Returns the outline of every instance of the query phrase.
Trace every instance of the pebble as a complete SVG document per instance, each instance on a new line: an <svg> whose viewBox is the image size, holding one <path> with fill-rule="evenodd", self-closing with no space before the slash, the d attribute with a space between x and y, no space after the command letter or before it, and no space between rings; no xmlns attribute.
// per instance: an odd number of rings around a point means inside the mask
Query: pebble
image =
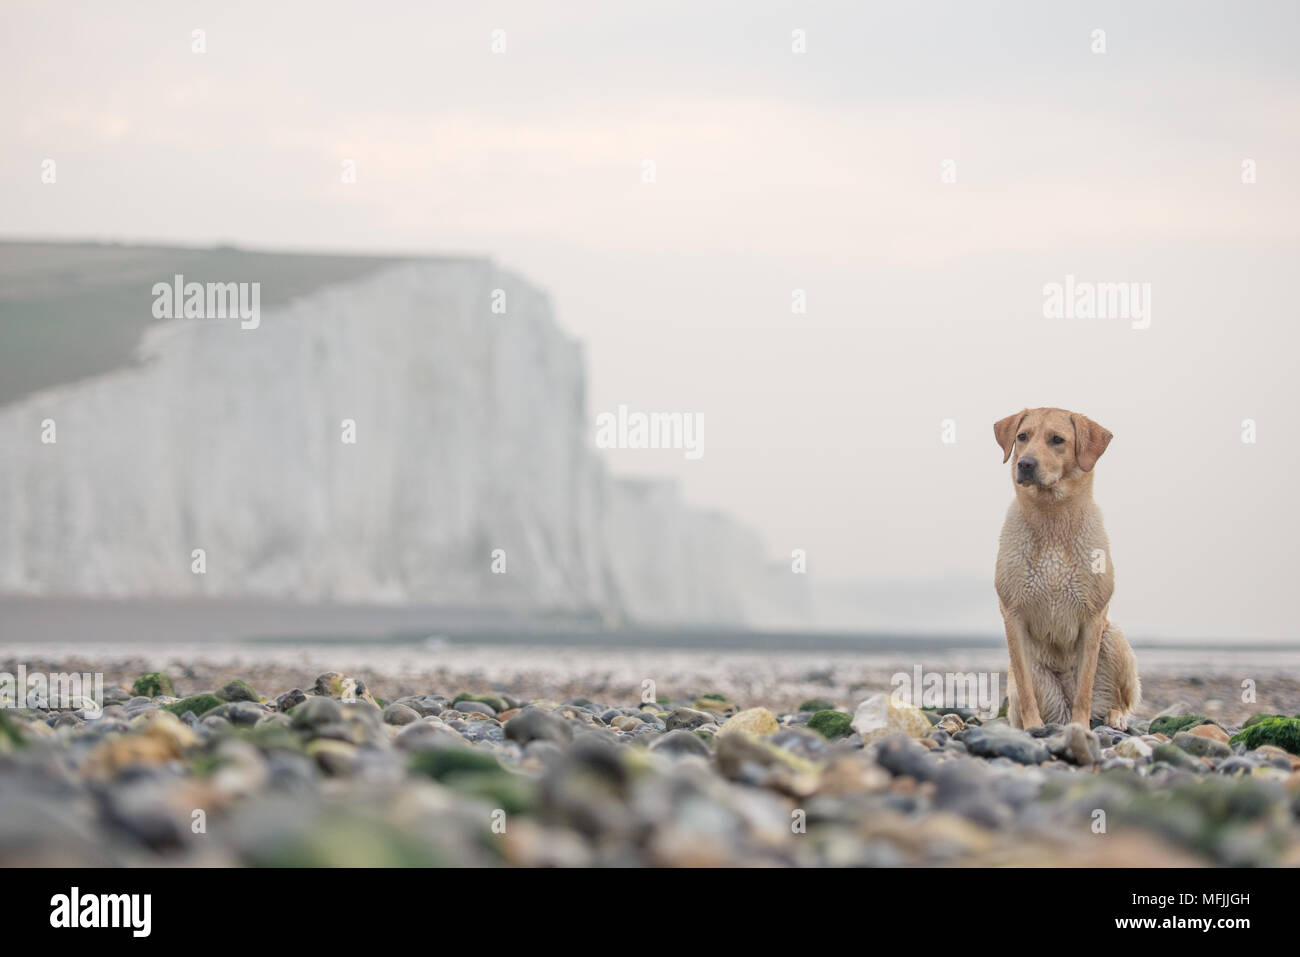
<svg viewBox="0 0 1300 957"><path fill-rule="evenodd" d="M917 738L927 736L931 727L931 722L926 712L889 694L877 694L863 701L856 710L850 727L859 735L865 744L896 734Z"/></svg>
<svg viewBox="0 0 1300 957"><path fill-rule="evenodd" d="M712 725L714 721L713 715L692 708L682 707L673 710L665 720L665 728L670 731L681 729L689 730L707 725Z"/></svg>
<svg viewBox="0 0 1300 957"><path fill-rule="evenodd" d="M1190 732L1180 732L1174 736L1172 743L1190 755L1198 757L1223 758L1231 756L1232 752L1226 741L1226 737L1221 740L1215 737L1200 735Z"/></svg>
<svg viewBox="0 0 1300 957"><path fill-rule="evenodd" d="M1038 765L1050 759L1051 753L1044 743L1025 732L1001 723L990 723L980 727L970 728L963 732L961 740L970 754L993 758L1006 758L1024 765Z"/></svg>
<svg viewBox="0 0 1300 957"><path fill-rule="evenodd" d="M504 733L506 738L523 743L536 740L546 740L555 743L565 743L573 739L573 727L550 712L538 707L525 707L505 725Z"/></svg>
<svg viewBox="0 0 1300 957"><path fill-rule="evenodd" d="M718 737L736 733L745 733L767 735L775 733L781 727L775 714L763 707L759 707L741 711L728 718L717 732Z"/></svg>
<svg viewBox="0 0 1300 957"><path fill-rule="evenodd" d="M401 726L407 725L420 720L420 715L416 710L404 704L394 703L387 706L384 710L383 719L386 724Z"/></svg>
<svg viewBox="0 0 1300 957"><path fill-rule="evenodd" d="M1166 764L1174 768L1197 772L1205 770L1205 766L1197 759L1173 743L1160 743L1153 750L1153 760L1157 763Z"/></svg>
<svg viewBox="0 0 1300 957"><path fill-rule="evenodd" d="M1116 754L1121 758L1140 761L1150 758L1153 752L1153 747L1140 737L1123 738L1115 747Z"/></svg>
<svg viewBox="0 0 1300 957"><path fill-rule="evenodd" d="M306 694L300 689L295 688L279 695L276 700L276 706L278 711L286 712L306 700Z"/></svg>
<svg viewBox="0 0 1300 957"><path fill-rule="evenodd" d="M700 736L690 731L677 729L655 737L650 746L651 751L674 755L693 755L705 758L710 756L710 748Z"/></svg>
<svg viewBox="0 0 1300 957"><path fill-rule="evenodd" d="M1101 747L1098 735L1079 723L1071 723L1049 741L1049 750L1054 754L1078 766L1089 766L1101 763Z"/></svg>

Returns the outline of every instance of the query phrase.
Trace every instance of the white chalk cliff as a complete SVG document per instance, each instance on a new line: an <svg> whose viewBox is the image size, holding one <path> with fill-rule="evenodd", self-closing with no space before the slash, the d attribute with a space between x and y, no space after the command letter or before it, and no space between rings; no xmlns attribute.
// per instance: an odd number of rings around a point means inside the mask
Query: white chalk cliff
<svg viewBox="0 0 1300 957"><path fill-rule="evenodd" d="M238 320L184 319L159 322L142 341L140 365L28 396L0 411L0 592L56 595L263 596L303 600L436 602L586 614L650 623L740 623L764 618L774 578L755 535L720 515L686 507L669 486L612 479L594 452L581 349L557 327L544 294L485 260L431 260L396 264L264 311L259 329L242 330ZM497 316L488 308L494 288L506 290L507 313ZM356 444L341 441L344 419L356 420ZM195 548L206 553L206 575L190 570ZM54 420L57 442L41 442L44 420ZM504 550L506 574L492 572L495 549Z"/></svg>

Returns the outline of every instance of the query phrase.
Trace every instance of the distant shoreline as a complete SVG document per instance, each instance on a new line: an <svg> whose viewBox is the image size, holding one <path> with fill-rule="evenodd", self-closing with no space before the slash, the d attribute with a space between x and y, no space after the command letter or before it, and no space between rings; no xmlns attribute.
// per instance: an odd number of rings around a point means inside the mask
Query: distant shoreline
<svg viewBox="0 0 1300 957"><path fill-rule="evenodd" d="M850 632L707 625L668 627L607 627L580 616L545 615L457 606L411 605L303 604L265 599L39 597L0 595L0 644L40 646L55 654L63 647L107 644L236 646L251 654L260 648L378 646L418 649L443 645L599 648L603 650L687 649L741 652L791 651L876 654L999 651L1005 647L1003 636L870 630ZM1166 653L1181 651L1222 656L1243 653L1300 652L1300 640L1218 639L1156 639L1134 636L1133 647Z"/></svg>

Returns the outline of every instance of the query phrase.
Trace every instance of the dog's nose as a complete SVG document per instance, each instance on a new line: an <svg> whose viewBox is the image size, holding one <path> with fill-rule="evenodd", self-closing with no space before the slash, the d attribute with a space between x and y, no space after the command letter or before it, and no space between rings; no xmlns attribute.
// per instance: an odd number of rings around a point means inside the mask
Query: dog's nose
<svg viewBox="0 0 1300 957"><path fill-rule="evenodd" d="M1032 475L1037 465L1037 460L1031 456L1024 456L1019 459L1017 463L1018 472L1022 476L1028 476Z"/></svg>

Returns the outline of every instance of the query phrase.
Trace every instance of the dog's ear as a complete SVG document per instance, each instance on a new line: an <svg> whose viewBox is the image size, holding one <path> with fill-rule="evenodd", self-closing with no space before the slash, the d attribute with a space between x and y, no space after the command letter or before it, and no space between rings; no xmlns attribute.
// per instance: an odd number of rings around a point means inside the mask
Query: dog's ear
<svg viewBox="0 0 1300 957"><path fill-rule="evenodd" d="M1091 471L1108 446L1113 437L1112 433L1085 416L1079 415L1071 415L1075 431L1075 454L1078 465L1085 472Z"/></svg>
<svg viewBox="0 0 1300 957"><path fill-rule="evenodd" d="M1015 438L1020 424L1028 410L1026 409L1004 418L994 423L994 433L997 441L1004 453L1004 465L1009 459L1015 444Z"/></svg>

